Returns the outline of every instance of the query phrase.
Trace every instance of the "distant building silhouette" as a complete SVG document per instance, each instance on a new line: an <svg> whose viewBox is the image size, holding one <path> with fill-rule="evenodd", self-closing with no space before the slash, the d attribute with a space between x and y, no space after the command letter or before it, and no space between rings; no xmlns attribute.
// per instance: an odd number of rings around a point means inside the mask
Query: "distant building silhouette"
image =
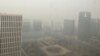
<svg viewBox="0 0 100 56"><path fill-rule="evenodd" d="M79 16L78 29L78 35L80 39L87 39L91 37L91 33L90 29L91 23L91 13L89 12L81 12L80 11Z"/></svg>
<svg viewBox="0 0 100 56"><path fill-rule="evenodd" d="M74 28L75 24L74 20L64 20L64 33L67 35L73 35L74 33Z"/></svg>
<svg viewBox="0 0 100 56"><path fill-rule="evenodd" d="M98 23L97 19L91 19L91 32L92 36L96 35L98 32Z"/></svg>
<svg viewBox="0 0 100 56"><path fill-rule="evenodd" d="M91 35L94 36L100 35L100 19L91 19Z"/></svg>
<svg viewBox="0 0 100 56"><path fill-rule="evenodd" d="M100 19L98 19L98 37L100 37Z"/></svg>
<svg viewBox="0 0 100 56"><path fill-rule="evenodd" d="M0 56L21 56L21 35L22 21L22 16L18 15L2 14L0 14Z"/></svg>
<svg viewBox="0 0 100 56"><path fill-rule="evenodd" d="M33 31L42 31L42 22L38 20L35 20L33 23Z"/></svg>
<svg viewBox="0 0 100 56"><path fill-rule="evenodd" d="M23 21L23 25L22 29L23 27L22 31L25 32L30 32L31 30L31 22L29 21L25 21L24 23Z"/></svg>

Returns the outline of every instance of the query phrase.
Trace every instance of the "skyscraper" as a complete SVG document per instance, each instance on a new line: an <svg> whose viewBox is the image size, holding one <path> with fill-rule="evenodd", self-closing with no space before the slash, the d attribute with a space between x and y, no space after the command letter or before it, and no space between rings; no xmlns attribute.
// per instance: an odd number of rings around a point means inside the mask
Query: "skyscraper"
<svg viewBox="0 0 100 56"><path fill-rule="evenodd" d="M100 19L98 19L98 37L100 37Z"/></svg>
<svg viewBox="0 0 100 56"><path fill-rule="evenodd" d="M73 35L74 34L74 30L75 26L74 28L75 24L74 20L64 20L64 33L67 35Z"/></svg>
<svg viewBox="0 0 100 56"><path fill-rule="evenodd" d="M96 19L91 19L91 35L94 36L97 34L98 34L98 20Z"/></svg>
<svg viewBox="0 0 100 56"><path fill-rule="evenodd" d="M78 34L79 38L83 40L83 39L87 39L91 37L90 27L91 25L91 13L89 12L81 12L80 11L79 16L78 29Z"/></svg>
<svg viewBox="0 0 100 56"><path fill-rule="evenodd" d="M22 16L21 15L17 15L5 14L0 14L0 56L21 56L21 35L22 21Z"/></svg>
<svg viewBox="0 0 100 56"><path fill-rule="evenodd" d="M91 19L91 34L92 36L96 36L100 35L100 19Z"/></svg>

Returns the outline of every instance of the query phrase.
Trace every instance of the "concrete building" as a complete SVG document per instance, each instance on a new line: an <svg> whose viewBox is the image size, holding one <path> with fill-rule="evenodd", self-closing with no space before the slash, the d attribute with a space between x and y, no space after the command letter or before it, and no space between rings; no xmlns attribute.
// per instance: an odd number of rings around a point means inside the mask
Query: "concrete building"
<svg viewBox="0 0 100 56"><path fill-rule="evenodd" d="M74 20L64 20L64 33L67 35L73 35L74 34L74 30L75 26L74 28L75 24Z"/></svg>
<svg viewBox="0 0 100 56"><path fill-rule="evenodd" d="M78 37L83 40L85 39L85 40L91 37L91 31L90 33L91 29L90 31L91 21L91 13L89 12L80 12L79 15L78 28Z"/></svg>
<svg viewBox="0 0 100 56"><path fill-rule="evenodd" d="M33 23L33 31L38 32L38 31L42 31L42 22L38 20L35 20Z"/></svg>
<svg viewBox="0 0 100 56"><path fill-rule="evenodd" d="M20 15L16 15L4 14L0 14L0 56L21 56L21 35L22 21L22 16Z"/></svg>

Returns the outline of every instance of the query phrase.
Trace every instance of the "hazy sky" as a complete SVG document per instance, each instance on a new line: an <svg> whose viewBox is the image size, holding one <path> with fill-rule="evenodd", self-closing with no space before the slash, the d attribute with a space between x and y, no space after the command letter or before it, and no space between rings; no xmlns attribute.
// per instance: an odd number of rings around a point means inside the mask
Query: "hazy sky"
<svg viewBox="0 0 100 56"><path fill-rule="evenodd" d="M59 21L63 19L75 19L76 21L78 14L78 12L81 11L89 11L93 13L93 17L99 17L100 19L100 9L99 7L100 3L99 5L100 1L98 0L0 0L0 12L3 13L11 13L18 14L22 14L24 19L42 19L46 21L53 20L57 19Z"/></svg>

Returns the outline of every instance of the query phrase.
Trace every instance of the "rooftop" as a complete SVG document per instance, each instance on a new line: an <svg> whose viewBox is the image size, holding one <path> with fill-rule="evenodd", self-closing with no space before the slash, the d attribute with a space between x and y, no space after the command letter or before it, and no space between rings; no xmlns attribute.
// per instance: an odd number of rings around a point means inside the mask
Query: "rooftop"
<svg viewBox="0 0 100 56"><path fill-rule="evenodd" d="M21 14L17 14L7 13L0 13L0 15L5 16L5 15L8 16L17 16L15 15L19 16L23 16Z"/></svg>

